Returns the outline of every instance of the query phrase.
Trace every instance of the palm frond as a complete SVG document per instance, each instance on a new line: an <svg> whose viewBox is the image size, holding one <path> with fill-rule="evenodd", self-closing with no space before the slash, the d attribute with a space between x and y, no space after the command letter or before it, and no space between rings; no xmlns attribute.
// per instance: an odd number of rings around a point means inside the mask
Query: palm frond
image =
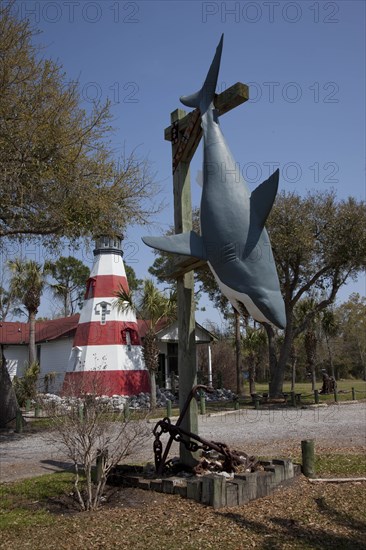
<svg viewBox="0 0 366 550"><path fill-rule="evenodd" d="M115 295L115 299L111 305L116 308L118 312L122 313L126 313L130 311L136 314L137 312L137 307L134 300L133 292L125 289L120 285Z"/></svg>

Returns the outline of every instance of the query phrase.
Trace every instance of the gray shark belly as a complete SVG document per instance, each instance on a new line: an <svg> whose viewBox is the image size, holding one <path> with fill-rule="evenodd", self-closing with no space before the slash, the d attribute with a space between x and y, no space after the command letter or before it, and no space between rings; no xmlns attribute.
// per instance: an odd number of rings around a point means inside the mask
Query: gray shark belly
<svg viewBox="0 0 366 550"><path fill-rule="evenodd" d="M242 302L255 319L262 322L268 322L280 327L284 327L286 323L286 316L277 273L269 239L265 228L249 254L240 249L240 243L233 249L228 246L216 251L216 256L208 257L209 265L223 293L235 307L235 302Z"/></svg>

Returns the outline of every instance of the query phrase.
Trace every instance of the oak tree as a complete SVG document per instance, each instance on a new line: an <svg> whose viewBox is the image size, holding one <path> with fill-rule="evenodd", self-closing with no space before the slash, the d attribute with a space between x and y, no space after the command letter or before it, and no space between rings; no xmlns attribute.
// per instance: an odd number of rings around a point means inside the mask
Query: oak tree
<svg viewBox="0 0 366 550"><path fill-rule="evenodd" d="M147 161L140 160L132 153L117 158L110 142L111 128L110 102L96 103L87 111L83 109L78 81L69 83L60 63L44 57L34 38L36 32L28 20L18 18L12 2L0 5L0 244L5 245L5 238L12 239L41 237L43 243L56 243L63 237L71 240L93 235L120 233L127 223L143 222L154 209L150 200L156 193Z"/></svg>
<svg viewBox="0 0 366 550"><path fill-rule="evenodd" d="M270 395L274 397L281 393L286 367L290 359L291 349L294 339L308 328L317 315L334 303L339 289L348 281L356 278L366 265L366 204L351 197L337 202L334 191L308 193L304 198L295 193L282 192L278 196L267 223L285 302L287 323L284 335L277 350L276 343L277 333L269 324L265 325L269 341L270 373L271 371ZM319 297L300 322L296 322L294 311L300 300L314 296Z"/></svg>

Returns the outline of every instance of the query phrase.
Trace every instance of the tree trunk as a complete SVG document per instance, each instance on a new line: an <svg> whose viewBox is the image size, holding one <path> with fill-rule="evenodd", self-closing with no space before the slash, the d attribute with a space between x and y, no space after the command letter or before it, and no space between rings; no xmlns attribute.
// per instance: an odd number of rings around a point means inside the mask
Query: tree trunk
<svg viewBox="0 0 366 550"><path fill-rule="evenodd" d="M155 371L151 370L149 371L150 377L150 385L151 389L150 398L150 409L154 411L157 405L156 396L156 380Z"/></svg>
<svg viewBox="0 0 366 550"><path fill-rule="evenodd" d="M311 367L311 373L312 387L312 391L314 392L316 388L316 379L315 364L312 364Z"/></svg>
<svg viewBox="0 0 366 550"><path fill-rule="evenodd" d="M269 357L270 374L269 393L269 398L280 398L283 391L283 386L285 370L290 356L293 338L292 337L292 322L289 315L287 315L287 324L285 332L285 337L280 352L279 359L277 359L273 326L266 323L263 324L265 328L268 337Z"/></svg>
<svg viewBox="0 0 366 550"><path fill-rule="evenodd" d="M297 360L298 359L294 358L292 360L292 374L291 387L291 391L293 392L295 391L296 377L296 368Z"/></svg>
<svg viewBox="0 0 366 550"><path fill-rule="evenodd" d="M69 292L67 292L64 296L64 316L67 317L71 315L72 314L70 305L70 299Z"/></svg>
<svg viewBox="0 0 366 550"><path fill-rule="evenodd" d="M249 387L250 395L255 394L256 392L256 368L254 355L249 358L248 372L249 370Z"/></svg>
<svg viewBox="0 0 366 550"><path fill-rule="evenodd" d="M31 365L37 361L36 349L35 336L35 322L36 311L29 311L29 364Z"/></svg>
<svg viewBox="0 0 366 550"><path fill-rule="evenodd" d="M331 372L331 376L333 376L335 380L336 379L335 374L334 364L333 360L333 356L330 344L329 337L326 335L325 337L326 341L329 359L330 368Z"/></svg>
<svg viewBox="0 0 366 550"><path fill-rule="evenodd" d="M316 388L316 355L317 339L315 333L313 329L309 328L305 334L305 341L304 339L307 362L307 366L311 373L312 387L313 392Z"/></svg>
<svg viewBox="0 0 366 550"><path fill-rule="evenodd" d="M264 325L267 334L268 340L269 362L270 379L269 386L269 397L274 398L279 397L282 392L284 374L283 369L281 369L277 359L274 337L274 332L272 326L266 323Z"/></svg>
<svg viewBox="0 0 366 550"><path fill-rule="evenodd" d="M19 410L19 407L14 389L10 377L9 373L6 367L6 361L3 352L3 346L1 346L0 371L0 428L6 428L11 421L15 420L17 411Z"/></svg>
<svg viewBox="0 0 366 550"><path fill-rule="evenodd" d="M241 396L244 392L243 391L242 375L241 368L241 349L240 326L240 313L234 309L235 327L235 341L236 363L236 393Z"/></svg>

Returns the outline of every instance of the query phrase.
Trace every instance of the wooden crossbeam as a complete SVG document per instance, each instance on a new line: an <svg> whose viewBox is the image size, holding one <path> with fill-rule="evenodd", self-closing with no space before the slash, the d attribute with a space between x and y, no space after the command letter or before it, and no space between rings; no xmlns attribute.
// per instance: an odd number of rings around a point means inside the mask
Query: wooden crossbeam
<svg viewBox="0 0 366 550"><path fill-rule="evenodd" d="M245 84L238 82L223 92L215 95L214 103L219 115L220 116L240 105L249 99L249 87ZM179 120L179 133L182 135L185 131L195 113L198 109L189 113L183 118ZM168 141L173 141L174 137L173 130L174 124L164 129L164 138Z"/></svg>
<svg viewBox="0 0 366 550"><path fill-rule="evenodd" d="M180 277L186 273L191 272L189 271L201 269L207 266L207 262L198 258L183 256L177 256L174 263L174 268L173 266L172 271L166 274L166 277L170 279L175 279Z"/></svg>

